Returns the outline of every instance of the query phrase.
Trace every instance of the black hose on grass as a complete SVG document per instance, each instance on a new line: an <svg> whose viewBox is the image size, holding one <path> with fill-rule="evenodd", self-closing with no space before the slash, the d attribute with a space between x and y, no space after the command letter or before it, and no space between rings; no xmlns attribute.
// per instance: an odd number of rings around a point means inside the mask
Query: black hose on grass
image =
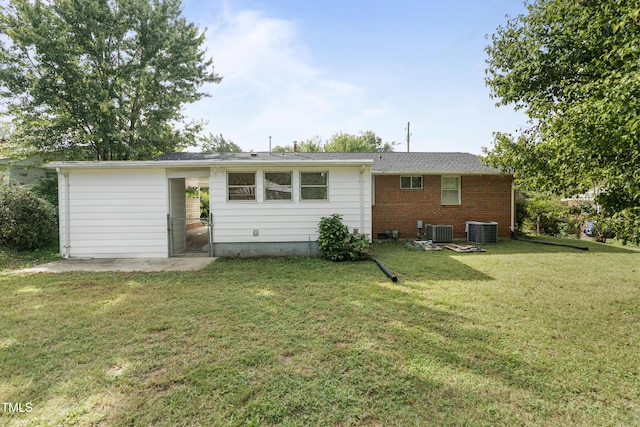
<svg viewBox="0 0 640 427"><path fill-rule="evenodd" d="M565 247L581 250L588 251L589 247L566 244L558 243L543 241L536 240L522 239L517 237L515 232L512 231L512 238L519 241L540 244L556 246Z"/></svg>
<svg viewBox="0 0 640 427"><path fill-rule="evenodd" d="M375 258L371 258L371 260L377 264L379 268L383 271L388 278L392 280L394 283L398 281L398 279L395 275L385 268L385 267L380 261Z"/></svg>

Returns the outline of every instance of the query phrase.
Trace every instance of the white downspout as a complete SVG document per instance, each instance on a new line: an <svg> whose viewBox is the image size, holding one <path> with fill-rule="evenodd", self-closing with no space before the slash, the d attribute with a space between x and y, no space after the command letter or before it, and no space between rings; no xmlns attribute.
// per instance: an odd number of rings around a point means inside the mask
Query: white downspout
<svg viewBox="0 0 640 427"><path fill-rule="evenodd" d="M511 224L510 228L512 233L516 232L515 221L515 191L513 179L512 178L511 185L511 209L510 216L511 216L510 220Z"/></svg>
<svg viewBox="0 0 640 427"><path fill-rule="evenodd" d="M365 169L365 165L362 165L360 169L359 180L359 186L360 190L359 192L360 204L359 208L360 212L360 224L359 233L365 233L364 226L364 177L363 177Z"/></svg>
<svg viewBox="0 0 640 427"><path fill-rule="evenodd" d="M63 258L70 258L70 211L69 213L70 205L69 197L70 191L70 182L68 173L63 173L59 166L56 170L57 174L63 177L64 212L63 218L60 218L61 224L64 228L64 232L61 236L61 254Z"/></svg>

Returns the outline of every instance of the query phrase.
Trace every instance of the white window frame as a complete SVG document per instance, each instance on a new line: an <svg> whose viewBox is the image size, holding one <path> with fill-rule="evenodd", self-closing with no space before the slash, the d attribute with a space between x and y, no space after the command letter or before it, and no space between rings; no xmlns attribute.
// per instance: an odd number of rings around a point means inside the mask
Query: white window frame
<svg viewBox="0 0 640 427"><path fill-rule="evenodd" d="M423 176L419 175L403 175L405 176L400 176L400 189L405 190L419 190L423 189L424 185L424 181ZM402 183L403 179L404 178L409 178L410 180L410 186L408 187L403 187ZM415 187L413 186L413 182L414 178L420 178L420 185L419 187Z"/></svg>
<svg viewBox="0 0 640 427"><path fill-rule="evenodd" d="M250 202L252 203L257 201L257 196L256 192L257 184L257 177L255 171L234 171L230 172L227 172L227 180L226 184L227 200L229 202ZM229 176L233 174L254 174L254 185L232 185L231 186ZM247 199L241 200L231 199L229 190L232 188L246 188L253 189L253 192L248 193L253 195L253 199Z"/></svg>
<svg viewBox="0 0 640 427"><path fill-rule="evenodd" d="M264 190L263 188L264 198L264 202L274 202L279 203L286 202L291 202L294 200L293 189L293 179L294 174L293 171L263 171L263 182ZM270 199L267 192L268 188L268 184L267 175L269 174L289 174L290 178L290 184L287 186L283 185L284 188L289 187L290 199Z"/></svg>
<svg viewBox="0 0 640 427"><path fill-rule="evenodd" d="M300 192L299 197L301 202L322 202L329 201L329 171L299 171L299 188ZM324 173L326 177L326 183L323 185L303 185L303 174L321 174ZM320 199L305 199L303 196L303 188L326 188L326 198Z"/></svg>
<svg viewBox="0 0 640 427"><path fill-rule="evenodd" d="M461 175L442 175L441 178L441 205L461 205ZM449 201L445 201L445 191L449 192L453 192L453 189L445 188L445 180L449 180L452 179L457 179L457 190L456 188L457 195L457 199L455 202Z"/></svg>

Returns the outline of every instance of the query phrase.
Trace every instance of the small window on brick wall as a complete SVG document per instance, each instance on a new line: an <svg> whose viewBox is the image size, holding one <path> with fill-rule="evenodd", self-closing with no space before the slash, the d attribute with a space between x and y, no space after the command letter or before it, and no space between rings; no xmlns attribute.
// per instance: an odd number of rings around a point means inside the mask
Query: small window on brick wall
<svg viewBox="0 0 640 427"><path fill-rule="evenodd" d="M400 189L409 189L411 190L416 189L423 189L423 176L401 176L400 181Z"/></svg>
<svg viewBox="0 0 640 427"><path fill-rule="evenodd" d="M457 205L461 204L460 189L460 176L442 176L441 185L441 205Z"/></svg>

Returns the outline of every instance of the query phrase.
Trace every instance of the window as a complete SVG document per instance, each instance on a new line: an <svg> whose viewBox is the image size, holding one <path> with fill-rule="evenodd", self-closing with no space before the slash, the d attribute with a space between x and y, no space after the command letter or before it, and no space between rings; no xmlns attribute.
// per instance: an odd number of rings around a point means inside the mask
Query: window
<svg viewBox="0 0 640 427"><path fill-rule="evenodd" d="M461 204L460 193L460 181L461 181L459 176L443 176L441 180L441 204L446 205L454 205Z"/></svg>
<svg viewBox="0 0 640 427"><path fill-rule="evenodd" d="M227 176L228 198L229 201L251 200L255 200L255 188L256 184L255 173L251 172L245 173L233 173L229 172Z"/></svg>
<svg viewBox="0 0 640 427"><path fill-rule="evenodd" d="M423 189L423 181L422 176L402 176L400 179L400 189Z"/></svg>
<svg viewBox="0 0 640 427"><path fill-rule="evenodd" d="M264 172L264 182L265 200L292 200L292 172Z"/></svg>
<svg viewBox="0 0 640 427"><path fill-rule="evenodd" d="M328 200L328 172L300 172L300 196L301 200Z"/></svg>

